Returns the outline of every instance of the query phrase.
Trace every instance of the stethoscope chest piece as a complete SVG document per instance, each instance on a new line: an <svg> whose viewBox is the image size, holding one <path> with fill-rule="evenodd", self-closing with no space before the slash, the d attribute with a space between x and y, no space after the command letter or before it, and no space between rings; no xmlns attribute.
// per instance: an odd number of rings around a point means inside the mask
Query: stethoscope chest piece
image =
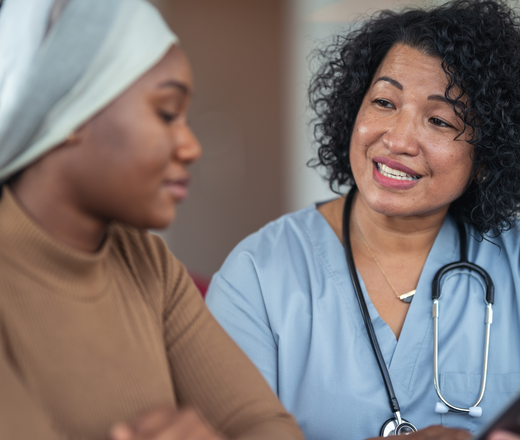
<svg viewBox="0 0 520 440"><path fill-rule="evenodd" d="M467 254L467 242L465 226L461 223L457 223L460 242L460 261L448 264L440 268L433 279L432 283L434 350L433 356L434 364L434 385L441 402L437 403L435 411L442 414L451 411L455 413L466 413L473 417L481 417L482 409L478 406L483 398L486 384L488 364L490 333L490 326L493 318L494 286L490 276L484 269L468 261ZM462 269L477 272L486 284L486 328L484 348L484 358L480 393L476 402L473 406L465 408L455 406L446 401L440 390L439 355L439 315L442 279L449 271ZM345 202L343 214L343 238L346 261L367 333L375 355L385 386L388 395L390 407L394 417L385 422L380 431L380 437L387 437L397 435L406 435L417 431L414 425L401 417L399 405L393 387L371 320L367 305L364 298L354 261L350 240L349 219L355 191L355 186L349 193Z"/></svg>
<svg viewBox="0 0 520 440"><path fill-rule="evenodd" d="M401 419L401 423L395 418L391 418L384 423L381 429L380 433L380 437L388 437L398 435L407 435L417 431L416 427L405 419Z"/></svg>

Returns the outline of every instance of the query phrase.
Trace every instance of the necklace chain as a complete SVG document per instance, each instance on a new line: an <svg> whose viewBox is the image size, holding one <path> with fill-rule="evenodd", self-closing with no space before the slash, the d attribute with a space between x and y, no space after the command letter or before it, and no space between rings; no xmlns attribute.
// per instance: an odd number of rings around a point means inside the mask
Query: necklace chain
<svg viewBox="0 0 520 440"><path fill-rule="evenodd" d="M395 287L381 266L373 253L364 236L359 225L354 215L353 219L361 238L363 242L370 254L372 258L376 264L395 294L401 301L409 303L412 299L416 292L416 289L401 295L398 293Z"/></svg>

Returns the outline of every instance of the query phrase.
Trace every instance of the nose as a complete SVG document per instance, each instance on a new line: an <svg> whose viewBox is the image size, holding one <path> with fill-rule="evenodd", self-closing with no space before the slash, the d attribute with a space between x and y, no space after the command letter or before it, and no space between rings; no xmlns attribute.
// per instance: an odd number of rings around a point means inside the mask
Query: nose
<svg viewBox="0 0 520 440"><path fill-rule="evenodd" d="M413 156L419 154L420 148L420 123L414 116L405 112L401 112L395 115L389 122L387 129L381 138L389 151L395 154L405 154Z"/></svg>
<svg viewBox="0 0 520 440"><path fill-rule="evenodd" d="M189 125L185 122L180 130L179 129L175 140L174 153L176 159L186 164L189 164L199 160L202 154L202 149L199 141L191 129Z"/></svg>

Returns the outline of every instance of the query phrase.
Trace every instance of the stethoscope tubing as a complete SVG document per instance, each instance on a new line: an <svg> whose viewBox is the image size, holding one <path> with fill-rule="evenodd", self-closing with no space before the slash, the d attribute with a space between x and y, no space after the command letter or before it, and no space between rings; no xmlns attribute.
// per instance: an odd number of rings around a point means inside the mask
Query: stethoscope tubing
<svg viewBox="0 0 520 440"><path fill-rule="evenodd" d="M395 394L390 376L385 362L372 324L367 306L363 296L353 257L351 246L349 226L349 216L356 188L352 188L346 198L343 216L343 241L345 254L349 271L354 287L358 303L361 309L362 315L377 362L382 375L389 399L390 406L397 420L401 421L400 408Z"/></svg>
<svg viewBox="0 0 520 440"><path fill-rule="evenodd" d="M439 299L441 295L441 281L445 274L452 270L461 269L468 269L476 272L483 278L486 285L486 303L490 304L494 304L494 298L495 294L494 289L494 285L490 276L485 270L478 266L467 261L460 261L458 262L450 263L442 267L437 273L432 282L432 300L434 301Z"/></svg>
<svg viewBox="0 0 520 440"><path fill-rule="evenodd" d="M444 397L440 389L439 376L439 358L438 354L439 350L439 320L440 316L439 309L439 298L434 300L432 313L433 317L434 337L434 385L439 399L452 411L458 413L467 413L471 414L471 408L474 408L478 406L482 400L485 392L487 377L489 352L490 330L493 319L493 314L492 303L488 303L486 306L486 323L484 349L484 353L483 370L480 390L479 395L475 404L468 408L464 408L458 407L448 402Z"/></svg>
<svg viewBox="0 0 520 440"><path fill-rule="evenodd" d="M493 320L494 284L489 274L482 268L467 261L467 241L465 228L462 223L457 223L460 242L460 261L447 264L438 270L432 282L432 286L434 341L434 383L437 394L443 404L451 411L457 413L468 413L472 415L479 413L475 409L481 402L485 392L487 378L490 335L490 327ZM484 280L486 285L486 323L483 370L480 392L477 401L472 407L463 408L450 404L444 397L440 389L439 378L439 325L440 311L439 302L441 295L441 281L448 272L455 269L466 269L477 272ZM347 195L343 212L342 224L344 249L348 268L356 296L370 341L386 388L391 408L394 415L396 428L406 424L416 430L412 424L402 419L399 406L388 370L385 363L362 291L356 269L351 248L349 218L356 189L354 186ZM383 425L383 430L390 420Z"/></svg>
<svg viewBox="0 0 520 440"><path fill-rule="evenodd" d="M438 396L442 403L451 411L457 413L466 413L471 414L471 408L476 408L481 402L485 392L487 377L489 352L490 332L491 326L493 319L493 308L495 293L493 281L488 273L481 267L467 261L467 248L466 231L463 223L457 223L460 242L460 261L448 264L440 268L436 274L432 282L432 293L433 307L432 311L434 332L434 385ZM439 302L441 295L441 282L444 276L451 270L466 269L478 273L484 280L486 287L486 292L485 296L486 306L484 353L483 370L479 394L476 403L470 407L466 408L459 407L448 402L440 390L439 371L439 329L440 309Z"/></svg>

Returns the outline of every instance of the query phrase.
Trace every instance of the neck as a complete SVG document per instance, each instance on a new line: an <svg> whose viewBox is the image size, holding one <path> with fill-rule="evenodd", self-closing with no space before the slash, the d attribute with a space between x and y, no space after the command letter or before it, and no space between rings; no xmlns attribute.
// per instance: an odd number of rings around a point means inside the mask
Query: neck
<svg viewBox="0 0 520 440"><path fill-rule="evenodd" d="M429 252L442 225L446 216L448 208L438 212L424 216L399 217L395 216L388 216L375 211L368 206L358 191L354 198L350 222L350 229L352 234L359 235L359 231L355 225L354 220L359 224L362 233L373 252L379 254L394 255L405 254L409 256Z"/></svg>
<svg viewBox="0 0 520 440"><path fill-rule="evenodd" d="M101 220L83 211L72 203L65 185L56 185L51 182L41 182L24 173L21 177L9 187L20 204L31 217L60 242L78 250L91 253L99 250L105 238L109 222Z"/></svg>

